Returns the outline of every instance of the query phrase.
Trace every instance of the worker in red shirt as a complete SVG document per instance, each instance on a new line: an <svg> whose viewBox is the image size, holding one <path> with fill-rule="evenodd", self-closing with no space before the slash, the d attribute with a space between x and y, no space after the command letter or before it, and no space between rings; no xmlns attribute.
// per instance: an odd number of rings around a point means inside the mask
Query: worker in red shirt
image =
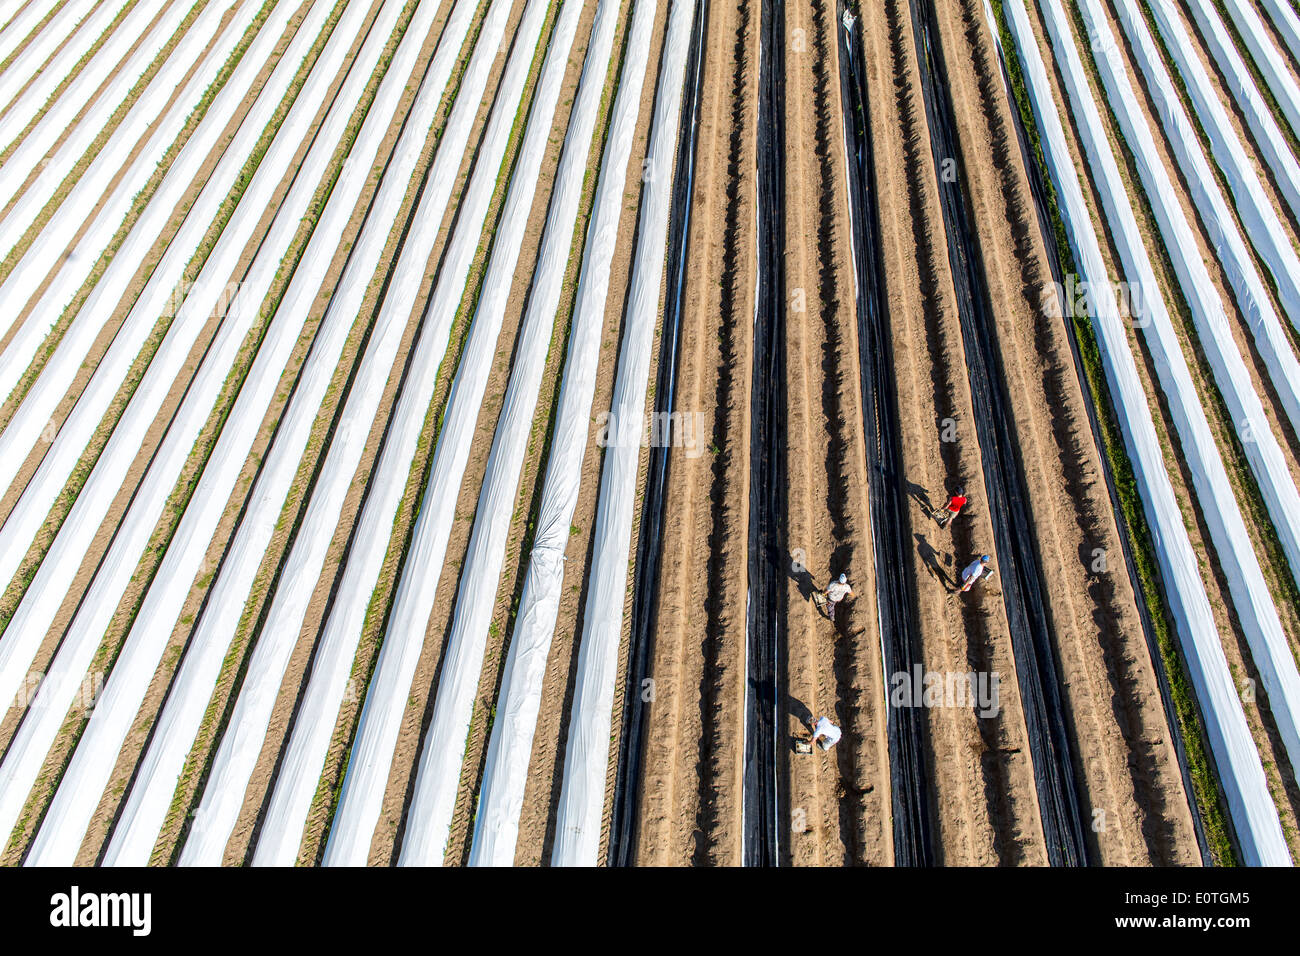
<svg viewBox="0 0 1300 956"><path fill-rule="evenodd" d="M961 510L966 505L968 500L964 493L964 488L958 487L950 497L946 504L935 509L932 516L941 528L945 527Z"/></svg>

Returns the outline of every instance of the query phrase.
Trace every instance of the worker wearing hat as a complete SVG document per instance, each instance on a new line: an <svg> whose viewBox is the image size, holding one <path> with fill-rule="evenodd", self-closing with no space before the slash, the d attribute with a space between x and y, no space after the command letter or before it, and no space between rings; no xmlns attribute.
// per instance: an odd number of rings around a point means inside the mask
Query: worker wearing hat
<svg viewBox="0 0 1300 956"><path fill-rule="evenodd" d="M852 588L848 583L846 574L841 573L837 580L831 582L825 590L826 604L828 616L832 622L834 621L836 604L853 594Z"/></svg>
<svg viewBox="0 0 1300 956"><path fill-rule="evenodd" d="M985 574L992 575L993 569L989 566L991 559L990 555L985 554L962 570L961 575L963 583L960 592L968 592Z"/></svg>

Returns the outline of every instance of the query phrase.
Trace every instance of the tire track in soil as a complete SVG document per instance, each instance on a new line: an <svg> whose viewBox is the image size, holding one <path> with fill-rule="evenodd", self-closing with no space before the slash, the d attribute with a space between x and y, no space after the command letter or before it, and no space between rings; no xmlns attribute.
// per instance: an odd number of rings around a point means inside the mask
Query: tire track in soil
<svg viewBox="0 0 1300 956"><path fill-rule="evenodd" d="M1040 307L1052 278L1030 226L1035 220L1016 152L998 67L992 59L983 8L970 0L961 0L959 23L956 7L946 6L939 20L940 45L955 53L944 57L966 169L983 166L978 157L991 156L996 175L973 174L968 180L990 295L999 318L995 331L1009 392L1029 398L1010 406L1026 483L1049 491L1027 501L1041 573L1052 593L1046 607L1049 630L1057 647L1057 679L1061 685L1066 725L1073 728L1074 778L1081 783L1081 810L1112 808L1124 823L1087 837L1093 853L1107 847L1101 860L1124 865L1134 861L1128 835L1140 827L1135 805L1117 790L1116 777L1125 774L1126 759L1109 746L1112 729L1102 717L1106 704L1095 699L1095 672L1074 683L1068 678L1087 667L1083 614L1075 595L1087 594L1094 599L1095 640L1102 645L1136 634L1136 607L1114 599L1121 584L1111 570L1092 576L1085 572L1097 551L1118 553L1118 540L1089 509L1089 495L1099 487L1099 471L1087 457L1087 439L1063 409L1081 412L1078 393L1068 395L1070 369L1062 365L1061 340ZM1061 528L1064 501L1052 488L1064 488L1079 534L1077 574L1064 560L1073 536ZM1032 328L1033 365L1027 368L1022 345L1014 332ZM1055 438L1057 469L1052 464L1044 430ZM1051 413L1050 429L1032 412L1040 406ZM1010 275L1019 278L1019 289L1011 288ZM982 128L971 115L983 117Z"/></svg>
<svg viewBox="0 0 1300 956"><path fill-rule="evenodd" d="M1058 676L1052 618L1043 592L1049 589L1034 541L1020 538L1019 528L1031 528L1029 517L1030 480L1016 454L1017 439L1008 375L1000 373L994 311L1002 270L989 271L987 243L978 235L977 216L981 208L970 194L981 170L963 160L954 142L962 132L948 57L957 55L945 49L939 20L928 0L910 0L926 109L932 124L930 148L941 171L939 187L958 304L974 412L982 411L977 436L986 467L992 516L1006 596L1003 602L1011 630L1033 761L1033 774L1049 861L1054 865L1082 865L1088 861L1088 846L1083 830L1081 803ZM979 593L993 591L987 583Z"/></svg>
<svg viewBox="0 0 1300 956"><path fill-rule="evenodd" d="M847 863L885 864L893 858L886 835L892 831L892 806L888 800L889 760L884 712L872 704L885 698L879 635L869 622L879 621L870 537L865 439L862 422L859 350L852 294L853 278L842 112L839 107L839 64L835 33L838 22L830 0L820 0L815 13L816 41L817 154L820 180L818 249L822 272L821 297L826 338L823 354L823 415L830 433L825 462L834 547L831 566L852 567L867 600L847 606L848 616L836 625L834 676L843 726L853 728L858 746L838 749L838 796L841 837L845 845ZM859 553L867 559L855 566L852 559Z"/></svg>

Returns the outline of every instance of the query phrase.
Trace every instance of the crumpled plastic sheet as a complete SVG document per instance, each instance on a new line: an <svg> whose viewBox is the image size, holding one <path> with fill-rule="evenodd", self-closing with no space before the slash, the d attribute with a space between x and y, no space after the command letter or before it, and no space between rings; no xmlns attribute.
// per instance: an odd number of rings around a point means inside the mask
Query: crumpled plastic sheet
<svg viewBox="0 0 1300 956"><path fill-rule="evenodd" d="M1300 63L1300 17L1287 0L1260 0L1260 3L1293 57Z"/></svg>
<svg viewBox="0 0 1300 956"><path fill-rule="evenodd" d="M1274 44L1267 29L1249 0L1222 0L1255 64L1291 127L1294 134L1300 137L1300 87L1288 69L1281 53Z"/></svg>
<svg viewBox="0 0 1300 956"><path fill-rule="evenodd" d="M469 864L508 866L513 862L546 665L563 584L564 562L586 445L612 259L656 7L654 0L638 0L628 33L627 52L613 109L583 254L554 429L533 544L508 652L481 784ZM593 26L590 49L565 144L553 199L531 296L538 301L538 330L557 307L561 277L576 225L574 219L602 88L608 71L619 7L617 0L601 0ZM520 465L519 439L512 435L508 443L493 450L483 496L513 495ZM472 573L481 547L485 560L496 560L496 570L483 572L489 580L499 574L503 520L509 518L508 503L480 538L477 526L466 571ZM507 396L507 413L515 415L515 394L522 405L535 371ZM486 505L481 497L478 514L484 516Z"/></svg>

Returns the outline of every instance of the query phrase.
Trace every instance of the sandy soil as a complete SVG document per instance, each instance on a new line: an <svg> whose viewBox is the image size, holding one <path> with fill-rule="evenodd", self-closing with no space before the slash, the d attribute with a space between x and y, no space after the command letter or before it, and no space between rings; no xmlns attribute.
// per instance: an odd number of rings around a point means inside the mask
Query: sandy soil
<svg viewBox="0 0 1300 956"><path fill-rule="evenodd" d="M684 303L678 385L680 408L704 415L698 440L706 454L672 451L666 499L679 505L666 509L652 674L656 692L646 735L637 860L646 865L739 865L741 858L741 753L738 741L743 718L746 548L749 452L748 419L754 297L755 156L758 3L711 3L702 80L704 87L697 147L697 175Z"/></svg>
<svg viewBox="0 0 1300 956"><path fill-rule="evenodd" d="M950 594L962 566L992 540L978 443L969 414L969 389L952 286L908 8L904 0L886 3L883 17L864 19L880 209L907 210L907 215L882 215L881 239L894 340L905 467L909 482L911 534L917 545L912 566L916 582L923 645L918 656L928 672L996 672L1001 676L998 713L980 719L973 708L928 708L923 716L930 731L925 770L930 777L938 862L955 864L1040 863L1045 860L1035 794L1004 609L988 590L963 601ZM929 510L961 483L972 501L963 517L942 533L928 518Z"/></svg>
<svg viewBox="0 0 1300 956"><path fill-rule="evenodd" d="M935 40L955 109L957 136L1012 409L1020 466L1030 492L1029 528L1039 560L1090 850L1098 862L1116 865L1187 864L1197 860L1188 809L1065 326L1042 306L1052 277L980 0L938 3ZM811 718L828 713L846 733L832 754L790 756L784 772L792 824L784 840L791 865L888 865L893 862L889 753L883 702L893 676L881 672L848 220L835 16L832 0L791 0L786 4L787 734L802 733ZM672 450L651 674L655 683L641 782L637 862L644 865L736 865L742 860L741 751L754 288L759 2L711 3L678 381L678 409L698 422L697 445ZM1047 860L1004 602L995 579L967 596L953 594L960 567L993 548L981 461L907 0L861 5L917 600L919 658L931 673L997 672L999 707L929 706L921 716L937 863L1042 865ZM460 574L593 15L594 0L585 1L369 858L373 865L395 862L447 644ZM455 94L445 96L267 551L155 854L154 863L175 860ZM471 171L507 51L500 52L395 363L274 708L269 730L224 862L248 862L399 384ZM445 862L462 865L468 855L487 735L528 555L594 183L592 164L515 509ZM406 91L82 847L79 863L99 855L415 90ZM520 827L516 864L550 862L603 456L593 440L584 465ZM594 412L610 402L667 4L659 4L614 258ZM1300 603L1179 299L1188 357L1292 641L1300 634ZM35 667L49 662L217 326L209 322L176 382L44 641ZM470 309L453 332L377 589L378 608L390 605L463 343ZM363 695L345 699L305 832L299 863L319 863ZM1239 680L1257 679L1208 537L1194 504L1185 505L1227 654ZM1245 704L1295 853L1300 795L1263 698ZM78 737L86 715L71 711L1 863L20 861ZM100 647L91 671L106 671L122 642L179 514L168 508ZM198 192L196 184L141 267L54 418L62 422ZM1300 476L1300 440L1290 431L1244 325L1234 327L1294 474ZM1133 338L1176 490L1190 503L1189 484L1141 342ZM183 503L235 397L229 385L190 458L172 504ZM92 464L167 326L159 323L81 465ZM7 617L66 513L57 508L0 602ZM856 598L842 607L834 626L811 600L833 575L848 573ZM476 298L509 178L501 178L465 292ZM374 613L366 626L354 665L357 682L371 673L386 619ZM962 483L972 500L962 517L942 531L928 517L951 489ZM605 851L628 645L626 617L611 747ZM37 466L45 446L33 451L14 486L0 495L0 516L7 515ZM443 0L420 65L431 57L453 0ZM273 213L264 214L235 274L243 274ZM0 747L12 738L22 713L0 715ZM204 169L214 166L252 98L231 122ZM261 330L254 329L238 362L251 364ZM304 223L288 255L295 262L311 233ZM609 109L620 70L611 63L604 108ZM1176 286L1166 260L1156 264L1171 295ZM1179 200L1195 222L1187 189L1176 179ZM508 31L518 26L525 0L515 0ZM1149 239L1157 235L1146 209L1138 211ZM1210 272L1227 303L1222 270ZM0 428L17 403L0 405Z"/></svg>
<svg viewBox="0 0 1300 956"><path fill-rule="evenodd" d="M1067 719L1073 730L1074 773L1081 784L1081 810L1100 863L1125 865L1161 861L1178 846L1186 847L1191 829L1170 748L1147 743L1163 724L1158 694L1120 544L1063 322L1042 310L1043 292L1052 283L995 53L980 2L965 0L938 8L948 77L954 95L959 137L993 304L1009 393L1026 399L1013 404L1021 467L1031 489L1031 522L1046 592ZM1161 836L1165 808L1172 813L1174 834Z"/></svg>
<svg viewBox="0 0 1300 956"><path fill-rule="evenodd" d="M846 732L832 759L821 753L789 759L790 861L797 865L883 864L892 861L892 830L886 719L867 498L852 254L850 246L835 10L830 0L805 0L786 5L786 238L788 449L787 538L792 569L788 583L787 734L802 734L816 717L827 713ZM841 572L848 574L856 597L839 611L834 625L824 619L811 596Z"/></svg>

